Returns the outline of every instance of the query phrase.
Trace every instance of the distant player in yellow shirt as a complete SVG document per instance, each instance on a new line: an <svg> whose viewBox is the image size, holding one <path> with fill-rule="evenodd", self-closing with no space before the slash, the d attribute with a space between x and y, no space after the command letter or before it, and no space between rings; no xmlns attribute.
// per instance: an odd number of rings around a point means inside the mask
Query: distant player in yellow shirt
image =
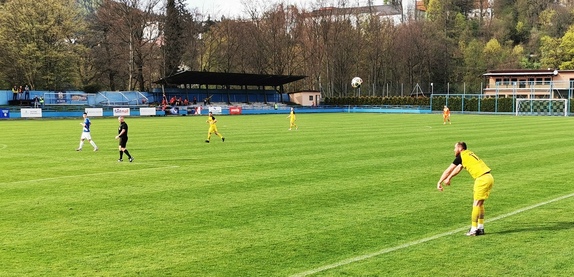
<svg viewBox="0 0 574 277"><path fill-rule="evenodd" d="M450 109L445 105L443 109L443 124L447 124L446 123L448 120L449 124L451 124L450 117Z"/></svg>
<svg viewBox="0 0 574 277"><path fill-rule="evenodd" d="M451 178L455 176L464 168L468 171L471 177L475 179L474 183L473 196L473 200L474 198L471 220L471 229L465 234L468 236L484 235L484 217L485 213L484 206L484 201L489 197L494 181L490 168L477 156L472 151L468 150L465 142L459 142L454 145L455 159L452 164L444 171L437 184L437 189L441 191L443 190L442 184L450 185Z"/></svg>
<svg viewBox="0 0 574 277"><path fill-rule="evenodd" d="M295 130L298 130L298 127L295 122L296 121L296 117L293 106L292 108L291 106L290 113L287 118L291 119L290 120L290 125L289 130L292 130L293 127L297 129Z"/></svg>
<svg viewBox="0 0 574 277"><path fill-rule="evenodd" d="M225 140L225 138L218 132L216 124L217 122L216 118L213 115L211 111L210 111L208 115L208 120L206 121L209 125L208 136L205 142L208 143L210 142L211 134L214 133L222 139L222 142L226 141Z"/></svg>

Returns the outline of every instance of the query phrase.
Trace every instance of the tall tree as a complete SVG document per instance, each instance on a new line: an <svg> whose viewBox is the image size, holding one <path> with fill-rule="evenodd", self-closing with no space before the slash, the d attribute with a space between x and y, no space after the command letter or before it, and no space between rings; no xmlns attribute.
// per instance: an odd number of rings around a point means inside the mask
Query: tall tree
<svg viewBox="0 0 574 277"><path fill-rule="evenodd" d="M159 24L160 20L158 15L154 12L159 4L160 0L105 0L98 13L102 13L100 20L109 21L110 25L109 34L105 37L104 43L111 46L115 45L121 47L121 49L114 49L113 54L120 52L124 58L127 54L127 59L121 60L124 64L123 68L127 68L127 84L126 89L131 90L136 89L144 92L146 88L152 82L149 78L162 77L148 72L150 77L145 78L147 68L152 65L151 60L157 51L157 49L161 43ZM108 24L104 22L103 25Z"/></svg>
<svg viewBox="0 0 574 277"><path fill-rule="evenodd" d="M0 39L4 42L0 44L0 51L3 57L0 61L3 73L14 83L26 83L37 89L48 89L53 90L77 87L79 85L75 61L78 57L77 53L82 46L76 43L79 33L84 29L84 24L81 20L75 0L46 0L42 1L30 0L13 0L5 3L0 10Z"/></svg>
<svg viewBox="0 0 574 277"><path fill-rule="evenodd" d="M184 42L183 33L184 33L182 21L185 10L185 6L183 2L179 0L167 0L165 23L164 24L164 38L163 43L165 62L165 70L164 75L168 76L176 73L181 63L184 50Z"/></svg>

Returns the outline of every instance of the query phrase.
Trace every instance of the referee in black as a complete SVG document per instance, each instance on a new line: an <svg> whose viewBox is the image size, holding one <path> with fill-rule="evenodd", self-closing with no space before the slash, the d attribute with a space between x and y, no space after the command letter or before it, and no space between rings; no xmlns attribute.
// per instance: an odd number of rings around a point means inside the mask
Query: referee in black
<svg viewBox="0 0 574 277"><path fill-rule="evenodd" d="M117 140L119 139L119 158L118 162L122 162L123 160L123 154L125 153L128 157L130 163L134 160L132 156L130 155L128 150L126 148L127 143L128 139L128 126L126 122L125 123L124 118L125 117L121 116L117 118L120 123L120 125L118 129L118 135L114 138Z"/></svg>

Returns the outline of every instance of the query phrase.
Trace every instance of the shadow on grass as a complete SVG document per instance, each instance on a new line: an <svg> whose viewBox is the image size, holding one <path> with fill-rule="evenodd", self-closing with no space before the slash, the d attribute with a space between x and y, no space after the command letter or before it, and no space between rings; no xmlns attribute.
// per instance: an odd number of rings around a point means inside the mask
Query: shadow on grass
<svg viewBox="0 0 574 277"><path fill-rule="evenodd" d="M554 231L563 230L574 229L574 222L549 222L542 225L536 225L528 226L517 228L506 230L495 232L490 232L486 234L507 234L525 232L549 231Z"/></svg>

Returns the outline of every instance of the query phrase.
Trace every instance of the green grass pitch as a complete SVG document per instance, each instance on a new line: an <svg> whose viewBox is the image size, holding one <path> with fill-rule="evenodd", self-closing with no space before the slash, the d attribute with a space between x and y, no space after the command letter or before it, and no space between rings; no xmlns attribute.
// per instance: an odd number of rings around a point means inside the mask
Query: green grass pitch
<svg viewBox="0 0 574 277"><path fill-rule="evenodd" d="M226 138L225 143L214 136L209 144L204 143L207 129L206 117L126 118L130 130L128 148L136 161L118 163L117 132L118 122L114 119L92 118L92 137L101 150L95 153L87 142L82 152L76 152L81 132L80 119L0 121L0 276L292 276L349 259L356 261L312 274L322 276L573 276L572 247L574 196L514 214L517 210L574 193L573 119L562 117L530 117L467 115L452 115L453 125L442 125L442 115L330 114L298 114L299 131L288 131L287 115L218 116L218 129ZM453 160L453 144L462 140L493 169L495 183L491 198L486 201L486 236L468 238L461 231L419 243L410 243L469 226L472 197L472 179L464 170L443 193L436 191L436 184L441 173ZM366 259L356 258L406 244L403 248ZM491 223L487 219L504 216Z"/></svg>

